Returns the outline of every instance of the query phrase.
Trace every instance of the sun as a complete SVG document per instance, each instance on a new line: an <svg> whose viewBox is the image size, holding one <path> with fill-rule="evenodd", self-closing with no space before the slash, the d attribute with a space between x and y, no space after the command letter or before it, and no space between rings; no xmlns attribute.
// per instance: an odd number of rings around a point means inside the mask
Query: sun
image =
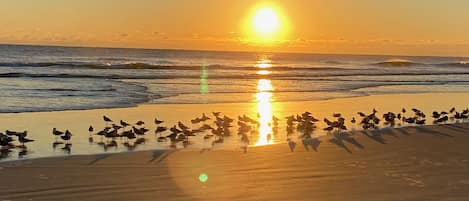
<svg viewBox="0 0 469 201"><path fill-rule="evenodd" d="M274 44L282 40L286 35L288 27L286 22L286 18L284 14L278 5L268 4L254 6L251 12L247 19L245 28L247 36L246 40L254 44Z"/></svg>
<svg viewBox="0 0 469 201"><path fill-rule="evenodd" d="M280 25L278 14L271 8L267 7L263 7L265 8L260 8L255 14L253 18L253 22L252 23L253 29L257 34L267 36L273 35L279 31Z"/></svg>

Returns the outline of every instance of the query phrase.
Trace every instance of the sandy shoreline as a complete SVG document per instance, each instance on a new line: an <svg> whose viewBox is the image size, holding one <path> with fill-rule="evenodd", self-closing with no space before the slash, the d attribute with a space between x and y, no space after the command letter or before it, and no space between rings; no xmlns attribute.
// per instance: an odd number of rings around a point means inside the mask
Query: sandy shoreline
<svg viewBox="0 0 469 201"><path fill-rule="evenodd" d="M467 100L469 100L469 93L435 93L431 94L412 94L380 95L364 97L347 98L321 101L287 102L255 103L207 104L186 104L142 105L132 108L99 109L94 110L26 113L10 113L0 114L0 130L28 130L28 136L36 141L27 145L29 150L26 158L61 156L69 154L63 152L60 147L53 149L54 137L51 133L52 128L56 127L60 130L69 129L73 134L71 154L81 155L103 153L124 152L128 149L123 146L106 150L102 147L88 142L89 134L87 130L90 124L97 130L103 127L102 115L107 115L117 121L123 119L131 123L141 119L148 123L147 127L151 129L146 143L137 147L132 151L159 149L168 149L168 144L156 143L155 136L152 131L156 128L152 123L155 117L165 120L165 126L171 126L180 121L190 125L190 120L204 112L209 114L213 111L220 111L231 117L247 114L254 118L260 110L282 118L289 115L311 111L316 118L331 117L332 113L339 112L348 120L359 111L369 112L374 108L381 112L379 115L387 111L393 111L398 112L403 107L409 108L416 107L429 114L434 110L445 111L454 106L459 110L467 108ZM239 151L239 142L235 134L231 139L226 141L220 148ZM280 122L279 134L273 136L272 143L285 142L285 122ZM193 138L195 143L193 148L198 149L205 147L202 135ZM264 143L261 136L251 136L252 145ZM9 157L1 160L13 160L18 159L18 153L12 152ZM324 123L319 121L317 134L321 134L320 130ZM357 129L358 125L347 125L351 129ZM95 141L100 139L95 137Z"/></svg>
<svg viewBox="0 0 469 201"><path fill-rule="evenodd" d="M0 200L167 200L322 200L326 201L353 200L416 200L469 200L469 174L469 153L467 149L469 142L469 124L452 124L448 125L387 129L365 132L355 132L352 138L339 138L335 139L330 136L323 138L316 151L307 151L300 143L292 153L286 144L257 147L253 147L245 154L239 151L229 150L216 150L202 153L194 150L129 152L120 154L77 156L62 158L47 158L0 163ZM204 177L200 175L205 175L209 178L203 183Z"/></svg>

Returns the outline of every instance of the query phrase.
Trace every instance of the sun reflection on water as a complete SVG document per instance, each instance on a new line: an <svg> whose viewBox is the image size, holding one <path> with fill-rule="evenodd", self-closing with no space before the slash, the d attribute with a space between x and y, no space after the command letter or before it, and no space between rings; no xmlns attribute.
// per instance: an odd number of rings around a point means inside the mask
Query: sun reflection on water
<svg viewBox="0 0 469 201"><path fill-rule="evenodd" d="M271 122L273 117L272 110L272 106L271 102L273 87L270 80L266 79L259 79L257 87L258 92L256 94L257 106L257 110L259 118L259 138L255 145L256 146L268 145L273 143L273 131Z"/></svg>

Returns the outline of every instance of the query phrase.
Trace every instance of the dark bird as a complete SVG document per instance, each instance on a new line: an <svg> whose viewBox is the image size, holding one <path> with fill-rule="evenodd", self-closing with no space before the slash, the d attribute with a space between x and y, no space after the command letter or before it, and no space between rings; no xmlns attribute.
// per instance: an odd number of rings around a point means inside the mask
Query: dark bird
<svg viewBox="0 0 469 201"><path fill-rule="evenodd" d="M454 106L453 108L451 108L449 112L452 113L454 113L456 109Z"/></svg>
<svg viewBox="0 0 469 201"><path fill-rule="evenodd" d="M178 124L179 128L183 129L181 130L186 130L190 128L188 127L181 122L179 120Z"/></svg>
<svg viewBox="0 0 469 201"><path fill-rule="evenodd" d="M5 132L6 135L11 136L18 136L22 134L27 133L27 131L21 132L7 130Z"/></svg>
<svg viewBox="0 0 469 201"><path fill-rule="evenodd" d="M116 130L118 130L124 127L114 124L112 124L111 127Z"/></svg>
<svg viewBox="0 0 469 201"><path fill-rule="evenodd" d="M206 121L211 119L205 115L207 114L203 113L201 119L200 117L200 121L204 122L205 121Z"/></svg>
<svg viewBox="0 0 469 201"><path fill-rule="evenodd" d="M66 130L63 136L59 136L63 139L61 140L64 140L68 142L71 140L72 134L69 130Z"/></svg>
<svg viewBox="0 0 469 201"><path fill-rule="evenodd" d="M124 128L128 126L130 126L130 124L122 120L120 120L121 127L122 125Z"/></svg>
<svg viewBox="0 0 469 201"><path fill-rule="evenodd" d="M174 126L170 128L170 131L173 133L181 133L182 131L178 129L177 128L175 124Z"/></svg>
<svg viewBox="0 0 469 201"><path fill-rule="evenodd" d="M353 116L351 122L353 124L357 123L356 122L356 120Z"/></svg>
<svg viewBox="0 0 469 201"><path fill-rule="evenodd" d="M157 126L158 125L164 122L165 121L159 120L156 118L155 117L154 122Z"/></svg>
<svg viewBox="0 0 469 201"><path fill-rule="evenodd" d="M426 120L424 119L420 119L422 120L417 120L414 122L418 125L424 125Z"/></svg>
<svg viewBox="0 0 469 201"><path fill-rule="evenodd" d="M143 121L139 120L140 121L137 121L136 125L141 126L145 124Z"/></svg>
<svg viewBox="0 0 469 201"><path fill-rule="evenodd" d="M23 148L25 143L33 142L34 140L26 138L25 136L21 135L18 137L18 141L22 144Z"/></svg>
<svg viewBox="0 0 469 201"><path fill-rule="evenodd" d="M103 120L106 122L113 122L109 117L105 116L103 116Z"/></svg>
<svg viewBox="0 0 469 201"><path fill-rule="evenodd" d="M61 131L60 131L55 128L53 128L52 132L53 134L56 138L57 140L57 137L62 135L65 133Z"/></svg>
<svg viewBox="0 0 469 201"><path fill-rule="evenodd" d="M137 128L133 126L132 128L135 134L138 135L145 135L145 133L149 131L149 129L143 128Z"/></svg>
<svg viewBox="0 0 469 201"><path fill-rule="evenodd" d="M94 131L94 129L90 124L90 128L89 126L88 130L90 134Z"/></svg>
<svg viewBox="0 0 469 201"><path fill-rule="evenodd" d="M163 132L167 130L167 127L158 126L155 131L155 133L159 133Z"/></svg>

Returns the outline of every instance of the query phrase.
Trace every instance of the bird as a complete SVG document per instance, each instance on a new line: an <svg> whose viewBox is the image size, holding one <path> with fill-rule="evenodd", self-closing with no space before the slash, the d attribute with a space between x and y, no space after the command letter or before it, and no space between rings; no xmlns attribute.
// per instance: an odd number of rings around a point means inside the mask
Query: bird
<svg viewBox="0 0 469 201"><path fill-rule="evenodd" d="M122 125L124 128L128 126L130 126L130 124L122 120L120 120L121 127Z"/></svg>
<svg viewBox="0 0 469 201"><path fill-rule="evenodd" d="M159 126L158 126L155 131L155 133L159 133L163 132L167 130L167 127Z"/></svg>
<svg viewBox="0 0 469 201"><path fill-rule="evenodd" d="M165 121L159 120L156 118L155 117L154 122L157 126L158 125L164 122Z"/></svg>
<svg viewBox="0 0 469 201"><path fill-rule="evenodd" d="M23 135L19 135L18 137L18 141L22 144L22 147L26 147L25 146L24 144L26 143L33 142L34 140L26 138L27 137Z"/></svg>
<svg viewBox="0 0 469 201"><path fill-rule="evenodd" d="M353 124L357 123L356 122L356 120L353 116L351 122Z"/></svg>
<svg viewBox="0 0 469 201"><path fill-rule="evenodd" d="M341 114L339 113L334 113L333 116L334 117L339 118L337 117L341 117Z"/></svg>
<svg viewBox="0 0 469 201"><path fill-rule="evenodd" d="M140 120L136 122L136 125L141 126L145 124L143 121Z"/></svg>
<svg viewBox="0 0 469 201"><path fill-rule="evenodd" d="M207 114L203 113L201 119L200 117L200 121L204 122L208 120L210 120L210 118L205 115Z"/></svg>
<svg viewBox="0 0 469 201"><path fill-rule="evenodd" d="M181 130L186 130L190 128L188 127L181 122L179 120L178 124L179 128L183 129Z"/></svg>
<svg viewBox="0 0 469 201"><path fill-rule="evenodd" d="M91 136L91 134L94 130L93 126L90 125L88 129L88 130L90 134Z"/></svg>
<svg viewBox="0 0 469 201"><path fill-rule="evenodd" d="M54 127L52 131L53 135L56 137L56 141L59 135L60 136L64 134L64 132L62 131L60 131L55 128Z"/></svg>
<svg viewBox="0 0 469 201"><path fill-rule="evenodd" d="M118 130L124 127L114 124L111 125L111 126L114 130Z"/></svg>
<svg viewBox="0 0 469 201"><path fill-rule="evenodd" d="M103 116L103 120L107 123L109 122L113 122L109 117L105 116Z"/></svg>
<svg viewBox="0 0 469 201"><path fill-rule="evenodd" d="M62 139L63 140L67 141L68 143L66 144L70 144L69 141L71 140L72 134L69 130L66 130L63 136L60 136Z"/></svg>
<svg viewBox="0 0 469 201"><path fill-rule="evenodd" d="M453 108L451 108L449 112L452 113L453 113L457 110L456 109L454 106Z"/></svg>

